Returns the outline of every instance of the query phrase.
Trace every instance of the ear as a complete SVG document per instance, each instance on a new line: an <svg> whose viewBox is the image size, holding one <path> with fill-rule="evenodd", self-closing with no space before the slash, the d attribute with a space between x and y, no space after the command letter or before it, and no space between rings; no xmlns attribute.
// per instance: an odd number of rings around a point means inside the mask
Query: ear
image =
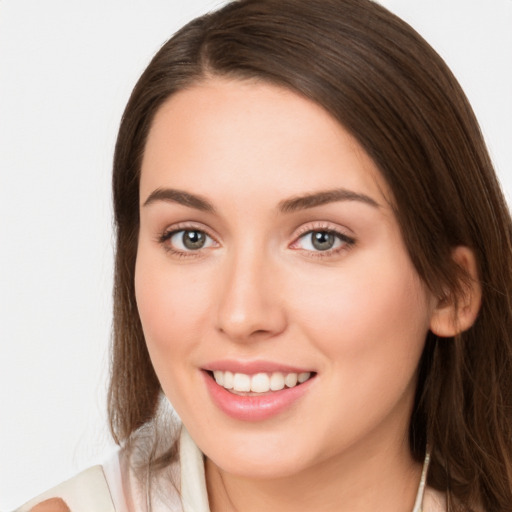
<svg viewBox="0 0 512 512"><path fill-rule="evenodd" d="M444 298L439 300L432 314L430 325L430 330L439 337L452 337L469 329L475 322L480 309L482 296L482 291L477 268L476 259L472 250L464 246L458 246L452 253L452 257L456 264L460 266L467 273L469 281L461 283L462 296L455 297L451 294Z"/></svg>

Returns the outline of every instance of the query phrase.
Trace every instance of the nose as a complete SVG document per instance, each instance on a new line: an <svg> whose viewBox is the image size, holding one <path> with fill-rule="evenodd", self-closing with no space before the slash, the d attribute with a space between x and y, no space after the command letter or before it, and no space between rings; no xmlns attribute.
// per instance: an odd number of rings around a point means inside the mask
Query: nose
<svg viewBox="0 0 512 512"><path fill-rule="evenodd" d="M217 330L236 342L245 342L265 339L274 337L286 330L287 322L284 304L282 300L280 282L276 265L262 255L248 249L244 254L240 254L225 262L226 268L221 277L222 282L217 313Z"/></svg>

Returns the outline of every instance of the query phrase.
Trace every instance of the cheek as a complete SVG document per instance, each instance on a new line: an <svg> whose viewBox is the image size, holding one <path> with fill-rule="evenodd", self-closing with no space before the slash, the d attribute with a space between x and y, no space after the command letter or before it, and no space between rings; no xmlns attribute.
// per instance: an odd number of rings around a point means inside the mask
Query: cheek
<svg viewBox="0 0 512 512"><path fill-rule="evenodd" d="M150 358L162 389L176 411L188 411L187 404L194 402L194 389L189 380L195 353L203 334L201 330L205 324L204 319L206 314L204 308L206 302L204 298L205 289L196 277L188 274L186 280L182 272L171 267L165 257L159 259L140 250L137 259L135 277L135 292L139 314ZM193 376L198 372L192 372Z"/></svg>
<svg viewBox="0 0 512 512"><path fill-rule="evenodd" d="M407 361L406 372L416 365L421 354L428 329L431 308L426 291L409 260L398 253L365 260L359 259L357 266L348 266L339 272L332 272L323 279L317 277L306 284L309 293L298 294L296 304L297 311L296 316L302 318L302 324L310 339L314 339L319 349L345 370L339 374L369 373L368 368L374 365L378 373L389 371L393 368L400 368Z"/></svg>
<svg viewBox="0 0 512 512"><path fill-rule="evenodd" d="M181 368L186 355L193 351L201 338L201 330L205 326L207 288L200 275L195 275L189 272L180 272L180 268L169 265L164 256L160 258L149 257L146 251L140 247L137 259L135 275L135 294L140 318L149 353L158 376L162 382L172 377L176 368Z"/></svg>
<svg viewBox="0 0 512 512"><path fill-rule="evenodd" d="M344 425L351 436L358 437L394 413L403 415L400 421L405 422L411 408L416 382L416 371L423 349L428 330L429 306L428 296L410 263L406 260L397 265L396 261L379 258L379 264L365 265L326 279L308 282L310 293L301 295L297 302L296 318L302 318L302 328L306 336L324 356L324 375L331 380L325 397L336 407L322 409L318 414L318 420L330 425L329 433L335 441L339 436L339 425ZM346 424L346 412L350 411L351 422Z"/></svg>

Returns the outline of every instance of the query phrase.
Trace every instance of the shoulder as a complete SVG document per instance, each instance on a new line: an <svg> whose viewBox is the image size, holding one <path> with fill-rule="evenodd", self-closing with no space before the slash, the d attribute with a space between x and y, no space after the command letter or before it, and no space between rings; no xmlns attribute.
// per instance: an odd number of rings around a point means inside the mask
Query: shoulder
<svg viewBox="0 0 512 512"><path fill-rule="evenodd" d="M102 466L98 465L90 468L80 473L72 478L34 498L18 509L14 512L90 512L94 510L96 512L115 512L114 506L103 470Z"/></svg>
<svg viewBox="0 0 512 512"><path fill-rule="evenodd" d="M203 456L184 428L166 429L150 425L140 430L130 444L130 448L123 447L101 466L93 466L67 481L31 500L13 512L140 512L146 510L149 503L153 512L182 512L182 510L209 510L204 471ZM168 453L169 448L175 446L174 455L157 471L151 467L155 457Z"/></svg>

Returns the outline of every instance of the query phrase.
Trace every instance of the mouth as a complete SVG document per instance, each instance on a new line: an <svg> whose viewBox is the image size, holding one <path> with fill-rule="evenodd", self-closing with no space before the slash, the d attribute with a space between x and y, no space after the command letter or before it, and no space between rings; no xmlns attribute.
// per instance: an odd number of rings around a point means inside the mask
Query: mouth
<svg viewBox="0 0 512 512"><path fill-rule="evenodd" d="M317 373L313 371L304 371L292 368L277 367L273 364L261 365L257 363L248 365L232 364L230 369L225 369L231 365L219 363L209 368L203 368L202 372L205 383L213 404L225 414L236 420L253 422L258 421L268 420L274 417L282 417L281 414L294 409L294 406L303 400L305 396L310 395L317 377Z"/></svg>
<svg viewBox="0 0 512 512"><path fill-rule="evenodd" d="M240 396L259 396L297 387L315 377L316 372L282 372L278 371L270 372L261 372L253 374L241 373L236 373L226 370L206 370L206 372L216 383L219 386L231 393Z"/></svg>

